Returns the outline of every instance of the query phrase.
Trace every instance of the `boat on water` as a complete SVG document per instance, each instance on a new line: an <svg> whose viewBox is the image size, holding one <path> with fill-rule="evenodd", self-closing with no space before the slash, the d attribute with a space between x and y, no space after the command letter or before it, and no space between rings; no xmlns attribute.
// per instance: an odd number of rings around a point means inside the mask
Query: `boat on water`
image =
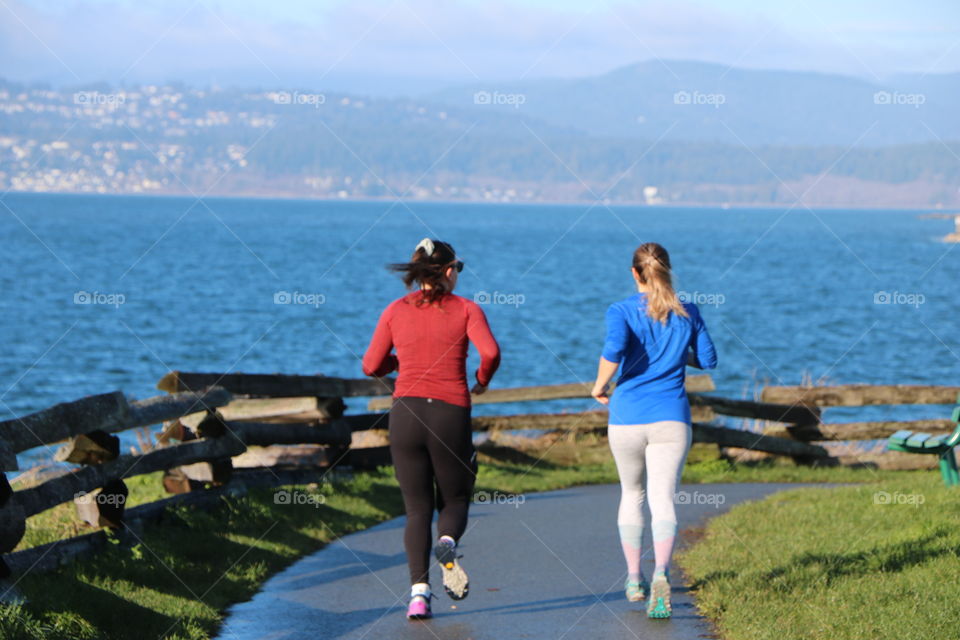
<svg viewBox="0 0 960 640"><path fill-rule="evenodd" d="M955 232L948 234L944 237L944 242L951 242L960 243L960 214L954 216L955 227Z"/></svg>
<svg viewBox="0 0 960 640"><path fill-rule="evenodd" d="M922 219L953 219L955 224L955 228L954 232L950 233L943 237L943 241L946 242L960 243L960 213L930 213L919 216Z"/></svg>

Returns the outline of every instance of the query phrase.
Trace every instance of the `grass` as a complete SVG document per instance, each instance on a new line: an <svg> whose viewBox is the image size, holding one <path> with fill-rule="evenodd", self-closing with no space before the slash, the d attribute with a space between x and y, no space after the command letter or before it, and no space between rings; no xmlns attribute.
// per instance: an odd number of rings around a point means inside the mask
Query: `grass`
<svg viewBox="0 0 960 640"><path fill-rule="evenodd" d="M17 549L23 549L91 532L91 528L77 518L74 505L70 502L62 504L29 519L26 534ZM154 473L138 476L125 480L129 493L127 504L128 508L169 497L164 491L161 480L163 472Z"/></svg>
<svg viewBox="0 0 960 640"><path fill-rule="evenodd" d="M233 603L249 599L270 575L336 538L402 514L402 501L391 470L385 470L339 478L319 486L287 488L304 492L313 504L275 504L275 489L253 491L244 497L224 497L214 510L178 508L163 523L150 527L136 545L115 545L91 558L65 566L51 573L25 575L16 586L28 598L26 606L0 606L0 638L22 638L32 640L88 639L127 640L147 637L194 640L210 637L218 629L224 610ZM594 436L559 438L534 451L492 445L483 447L477 491L497 491L515 494L564 488L575 485L618 482L605 440ZM684 476L685 482L859 482L911 477L908 473L848 469L812 469L793 465L790 461L734 465L718 458L716 446L694 445ZM72 505L64 505L29 519L22 548L90 531L76 522ZM164 497L158 473L128 481L130 506Z"/></svg>
<svg viewBox="0 0 960 640"><path fill-rule="evenodd" d="M901 474L862 485L836 488L800 489L779 493L760 501L739 505L708 523L700 541L677 557L696 592L698 607L717 624L721 636L727 640L793 639L856 640L923 640L956 637L960 624L960 491L944 487L937 472Z"/></svg>
<svg viewBox="0 0 960 640"><path fill-rule="evenodd" d="M402 512L399 492L392 477L385 472L363 474L318 486L296 487L310 496L311 504L276 504L273 489L256 490L243 497L223 498L217 508L210 510L179 508L167 522L147 529L141 540L133 546L117 545L86 561L73 563L50 574L25 575L17 586L30 603L24 608L0 609L0 637L57 639L64 638L152 638L191 639L208 638L217 628L224 609L232 603L250 598L269 575L339 536L371 526Z"/></svg>
<svg viewBox="0 0 960 640"><path fill-rule="evenodd" d="M588 435L575 438L563 437L551 444L545 457L542 446L534 450L514 449L506 447L495 449L486 456L481 456L481 461L496 462L480 477L518 485L517 491L541 491L582 484L618 483L618 476L605 438ZM934 472L926 471L910 472L851 467L816 467L797 465L789 459L772 457L758 461L735 463L720 457L717 445L693 444L683 471L682 483L776 482L783 483L861 483L917 476L924 477Z"/></svg>

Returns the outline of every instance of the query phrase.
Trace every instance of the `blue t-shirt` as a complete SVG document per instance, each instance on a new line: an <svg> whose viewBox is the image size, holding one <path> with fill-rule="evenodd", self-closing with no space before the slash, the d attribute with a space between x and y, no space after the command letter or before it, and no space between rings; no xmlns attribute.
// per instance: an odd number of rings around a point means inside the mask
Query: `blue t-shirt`
<svg viewBox="0 0 960 640"><path fill-rule="evenodd" d="M618 425L643 424L665 420L690 422L691 414L685 388L685 375L688 350L692 351L702 369L714 369L717 364L716 350L697 306L691 303L682 303L689 317L683 317L671 312L665 324L654 320L646 314L646 294L638 293L624 300L612 304L606 314L606 338L602 355L608 361L620 364L620 376L609 405L609 424Z"/></svg>

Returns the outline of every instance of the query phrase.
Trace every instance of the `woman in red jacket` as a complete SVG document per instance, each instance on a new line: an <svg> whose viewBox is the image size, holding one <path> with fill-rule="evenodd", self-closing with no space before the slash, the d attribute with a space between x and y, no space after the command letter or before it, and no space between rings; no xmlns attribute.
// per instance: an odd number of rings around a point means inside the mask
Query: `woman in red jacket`
<svg viewBox="0 0 960 640"><path fill-rule="evenodd" d="M391 269L402 274L407 289L417 284L416 290L393 302L383 312L362 362L365 375L380 377L398 371L389 419L390 451L404 501L407 518L404 537L412 587L408 618L430 618L429 559L432 539L431 525L435 507L438 511L438 538L433 550L442 568L444 589L456 601L468 595L468 577L458 562L457 543L466 528L468 511L476 475L476 453L472 443L470 394L484 393L499 364L500 351L479 305L452 293L463 267L450 244L426 238L418 244L409 262L390 265ZM468 390L466 367L468 341L476 346L482 359L473 388Z"/></svg>

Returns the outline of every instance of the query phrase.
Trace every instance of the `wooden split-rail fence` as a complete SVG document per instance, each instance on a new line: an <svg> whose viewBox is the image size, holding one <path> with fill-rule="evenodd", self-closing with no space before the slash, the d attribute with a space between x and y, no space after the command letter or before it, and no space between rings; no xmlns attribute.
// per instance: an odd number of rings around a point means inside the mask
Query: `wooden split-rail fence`
<svg viewBox="0 0 960 640"><path fill-rule="evenodd" d="M250 487L317 482L333 467L366 469L390 464L389 448L375 438L378 446L361 446L363 432L386 429L393 379L347 379L313 375L189 373L172 371L156 385L168 394L131 402L120 391L83 398L0 423L0 472L17 471L17 453L62 442L54 458L77 466L10 483L6 473L0 473L0 555L0 578L26 569L43 570L102 545L104 534L96 532L15 552L25 533L27 518L73 500L78 517L93 527L115 530L131 529L160 518L171 505L210 503L227 492L243 491ZM888 404L953 404L959 387L842 385L830 387L766 387L759 401L731 399L709 394L716 389L709 375L692 375L686 378L693 418L693 441L787 456L803 463L842 464L824 445L837 440L879 439L903 428L939 433L953 429L949 419L893 422L826 423L821 419L823 407ZM605 409L574 412L474 416L474 431L533 430L572 432L603 431L608 420ZM589 383L493 389L473 398L474 406L589 397ZM127 478L160 471L168 498L126 510ZM117 432L163 424L157 446L138 452L122 453ZM711 424L718 415L761 421L767 427L760 431ZM371 397L366 413L346 414L345 398Z"/></svg>

